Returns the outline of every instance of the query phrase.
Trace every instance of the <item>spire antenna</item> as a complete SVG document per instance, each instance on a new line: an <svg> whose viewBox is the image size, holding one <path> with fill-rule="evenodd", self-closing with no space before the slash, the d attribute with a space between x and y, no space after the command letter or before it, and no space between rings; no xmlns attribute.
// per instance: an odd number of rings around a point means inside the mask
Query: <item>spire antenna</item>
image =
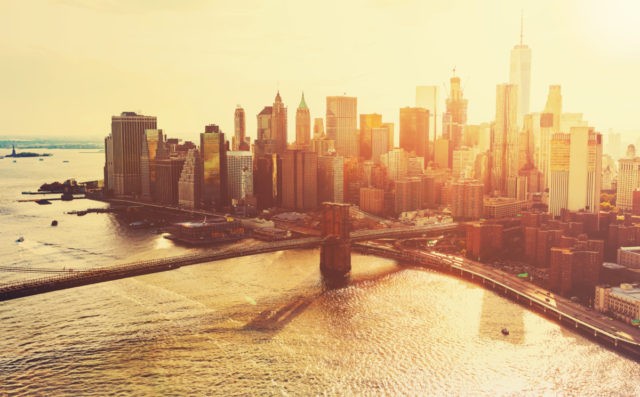
<svg viewBox="0 0 640 397"><path fill-rule="evenodd" d="M522 47L523 43L523 10L521 10L521 25L520 40L520 44Z"/></svg>

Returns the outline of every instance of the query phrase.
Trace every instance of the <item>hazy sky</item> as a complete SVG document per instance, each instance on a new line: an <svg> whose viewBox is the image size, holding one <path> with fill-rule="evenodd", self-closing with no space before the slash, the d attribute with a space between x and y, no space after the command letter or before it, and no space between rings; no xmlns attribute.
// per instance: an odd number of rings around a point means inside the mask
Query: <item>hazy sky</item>
<svg viewBox="0 0 640 397"><path fill-rule="evenodd" d="M205 124L218 123L225 132L232 133L234 106L241 104L247 113L247 132L255 137L256 115L265 105L271 105L278 89L289 111L289 140L295 137L295 111L303 89L312 117L324 117L326 95L357 95L359 113L382 113L385 120L397 123L399 107L414 105L415 86L423 84L445 86L455 65L463 84L470 124L494 119L496 84L508 81L509 51L519 41L520 13L524 9L524 40L532 49L531 111L542 111L549 84L561 84L565 111L580 112L599 130L640 130L640 2L613 0L460 1L456 0L283 1L57 0L0 0L0 135L67 136L97 138L109 134L111 116L126 110L158 116L158 124L169 136L195 140Z"/></svg>

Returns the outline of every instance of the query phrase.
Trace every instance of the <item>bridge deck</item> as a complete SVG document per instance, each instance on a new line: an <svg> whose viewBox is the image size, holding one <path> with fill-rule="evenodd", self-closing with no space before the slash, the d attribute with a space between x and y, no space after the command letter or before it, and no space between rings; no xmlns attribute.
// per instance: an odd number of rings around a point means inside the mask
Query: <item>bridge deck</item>
<svg viewBox="0 0 640 397"><path fill-rule="evenodd" d="M246 247L234 248L156 259L103 267L82 271L76 271L64 273L53 276L27 280L18 282L0 285L0 301L13 299L70 288L170 270L185 266L231 258L292 249L314 248L320 246L322 237L308 237L298 239L264 243ZM350 238L354 241L372 240L378 238L411 236L455 230L459 226L456 224L371 230L353 232Z"/></svg>

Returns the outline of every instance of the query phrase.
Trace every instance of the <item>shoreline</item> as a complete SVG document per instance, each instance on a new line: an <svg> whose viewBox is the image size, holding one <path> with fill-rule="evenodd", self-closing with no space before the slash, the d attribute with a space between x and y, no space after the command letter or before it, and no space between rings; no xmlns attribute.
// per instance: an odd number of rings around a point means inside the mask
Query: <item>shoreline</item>
<svg viewBox="0 0 640 397"><path fill-rule="evenodd" d="M445 254L426 252L400 252L359 243L352 247L360 253L386 257L420 267L428 268L476 284L487 290L492 291L542 316L559 324L565 328L577 332L604 347L618 352L635 361L640 361L640 330L629 325L609 318L604 314L577 304L564 297L558 296L534 284L525 282L499 270L491 268L484 264L464 258ZM609 329L604 328L605 324Z"/></svg>

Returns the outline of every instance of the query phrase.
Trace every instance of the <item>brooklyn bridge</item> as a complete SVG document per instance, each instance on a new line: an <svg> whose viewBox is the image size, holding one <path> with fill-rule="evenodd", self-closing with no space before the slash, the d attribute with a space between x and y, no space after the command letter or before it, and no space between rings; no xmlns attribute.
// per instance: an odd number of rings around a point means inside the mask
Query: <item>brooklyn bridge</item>
<svg viewBox="0 0 640 397"><path fill-rule="evenodd" d="M0 301L13 299L92 284L176 269L185 266L213 262L225 259L287 250L315 248L320 247L320 268L323 276L330 278L338 278L347 276L351 269L351 253L352 245L363 241L387 238L408 238L418 236L431 236L459 230L461 225L453 223L425 226L411 226L350 232L349 204L324 203L323 208L322 232L320 237L305 237L275 242L262 243L253 245L203 251L198 253L98 267L93 269L62 272L48 277L33 278L8 284L0 284Z"/></svg>

